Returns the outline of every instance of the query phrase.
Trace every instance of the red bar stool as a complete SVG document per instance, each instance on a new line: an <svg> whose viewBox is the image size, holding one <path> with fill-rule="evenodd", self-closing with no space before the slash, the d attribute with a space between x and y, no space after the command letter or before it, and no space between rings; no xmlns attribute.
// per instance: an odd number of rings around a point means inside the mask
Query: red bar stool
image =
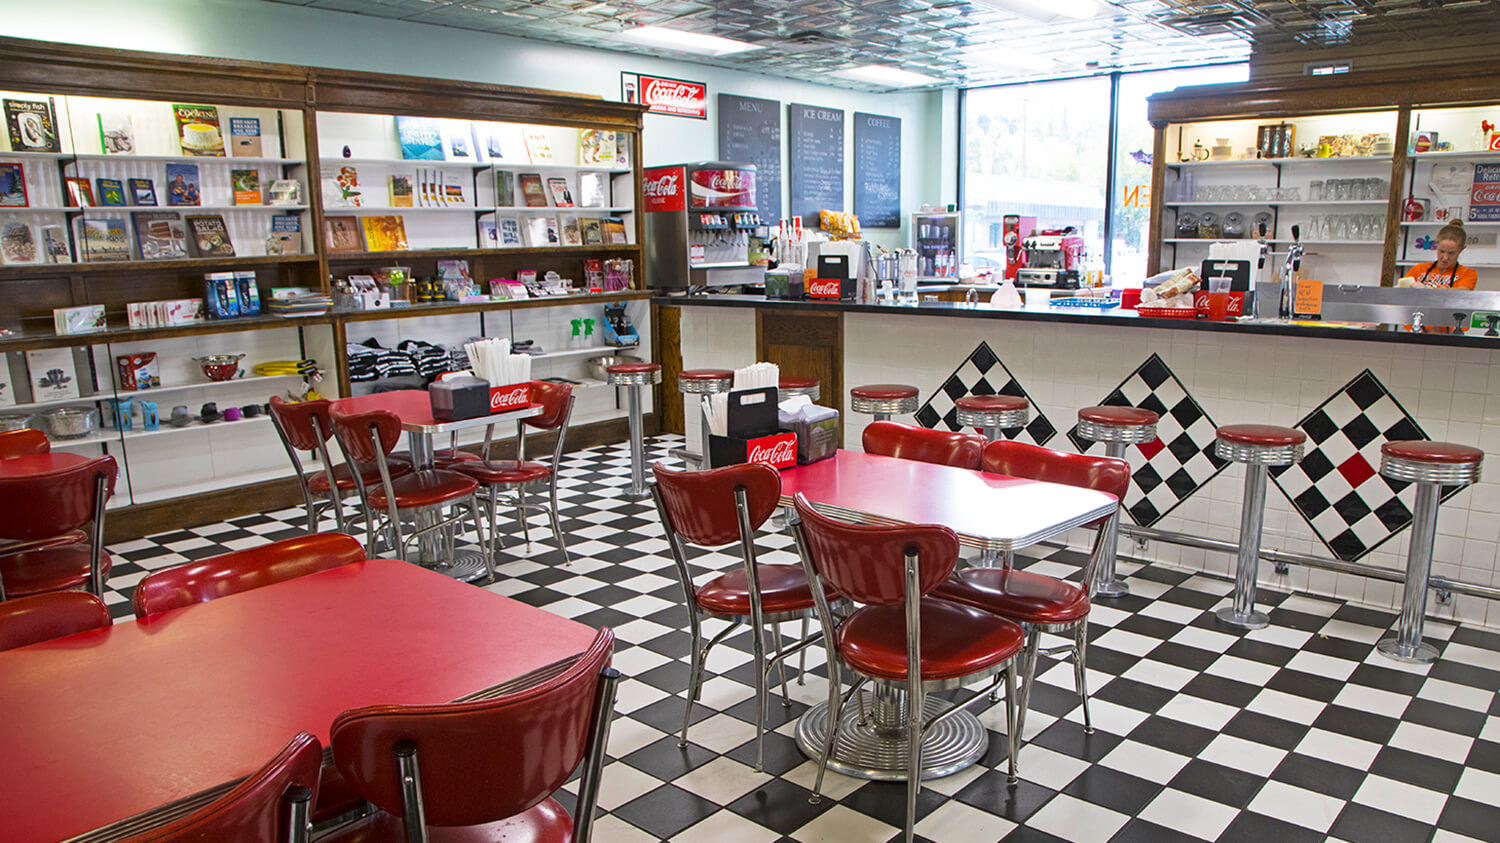
<svg viewBox="0 0 1500 843"><path fill-rule="evenodd" d="M815 378L792 376L783 376L779 378L778 391L778 402L794 396L804 395L814 402L820 399L820 380Z"/></svg>
<svg viewBox="0 0 1500 843"><path fill-rule="evenodd" d="M679 392L685 395L701 395L728 392L732 386L734 373L730 370L720 369L697 369L680 371L678 375ZM685 462L694 463L698 469L706 469L710 467L708 444L710 432L707 414L703 412L700 401L695 401L688 404L698 410L701 434L699 446L701 451L695 454L685 448L679 453Z"/></svg>
<svg viewBox="0 0 1500 843"><path fill-rule="evenodd" d="M1080 409L1078 413L1077 432L1081 438L1105 444L1105 456L1124 460L1129 445L1153 442L1156 438L1156 424L1159 419L1157 412L1126 406L1095 406ZM1103 598L1123 597L1129 594L1129 585L1117 577L1116 567L1118 523L1111 526L1111 534L1105 538L1098 566L1094 595Z"/></svg>
<svg viewBox="0 0 1500 843"><path fill-rule="evenodd" d="M852 412L873 414L875 420L889 420L892 415L913 413L919 408L918 387L899 384L874 384L855 387L850 390Z"/></svg>
<svg viewBox="0 0 1500 843"><path fill-rule="evenodd" d="M1376 649L1389 658L1408 663L1430 663L1438 656L1436 648L1422 641L1427 592L1442 486L1474 483L1480 479L1483 452L1476 448L1448 443L1417 440L1384 443L1381 448L1382 456L1379 472L1383 478L1414 483L1416 490L1401 613L1396 636L1380 639Z"/></svg>
<svg viewBox="0 0 1500 843"><path fill-rule="evenodd" d="M1246 471L1233 604L1217 610L1216 616L1223 624L1246 629L1261 629L1269 625L1269 616L1254 609L1258 560L1265 503L1268 467L1294 464L1302 459L1306 435L1299 430L1271 425L1245 424L1217 427L1215 453L1220 458L1246 464Z"/></svg>
<svg viewBox="0 0 1500 843"><path fill-rule="evenodd" d="M631 462L631 486L621 495L630 500L641 500L649 495L645 481L645 466L642 423L641 390L643 386L660 383L662 366L657 363L640 362L616 364L606 367L607 383L617 387L626 387L629 427Z"/></svg>
<svg viewBox="0 0 1500 843"><path fill-rule="evenodd" d="M1001 431L1025 427L1029 422L1029 403L1024 397L994 394L990 395L968 395L955 400L957 421L965 427L973 427L981 429L987 441L994 441L1002 437Z"/></svg>

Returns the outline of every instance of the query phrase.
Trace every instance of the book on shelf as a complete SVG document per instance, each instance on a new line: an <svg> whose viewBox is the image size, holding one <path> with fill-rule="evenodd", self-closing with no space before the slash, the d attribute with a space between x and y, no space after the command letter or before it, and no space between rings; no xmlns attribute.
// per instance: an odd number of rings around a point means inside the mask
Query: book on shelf
<svg viewBox="0 0 1500 843"><path fill-rule="evenodd" d="M536 129L528 129L525 134L525 143L530 164L546 163L551 163L554 159L546 130Z"/></svg>
<svg viewBox="0 0 1500 843"><path fill-rule="evenodd" d="M444 142L445 160L459 162L475 162L480 158L472 125L469 121L450 119L439 122Z"/></svg>
<svg viewBox="0 0 1500 843"><path fill-rule="evenodd" d="M268 204L274 206L289 206L302 204L302 196L301 183L296 179L274 179L271 184L268 191Z"/></svg>
<svg viewBox="0 0 1500 843"><path fill-rule="evenodd" d="M29 201L23 164L19 162L13 163L0 163L0 207L10 208L29 207Z"/></svg>
<svg viewBox="0 0 1500 843"><path fill-rule="evenodd" d="M263 152L260 119L255 117L228 117L230 143L229 148L232 157L263 157Z"/></svg>
<svg viewBox="0 0 1500 843"><path fill-rule="evenodd" d="M579 174L578 207L603 207L608 204L607 199L608 191L605 173L595 172L585 172Z"/></svg>
<svg viewBox="0 0 1500 843"><path fill-rule="evenodd" d="M499 245L503 247L517 247L523 245L522 232L519 217L513 214L498 216L497 220L499 241Z"/></svg>
<svg viewBox="0 0 1500 843"><path fill-rule="evenodd" d="M126 182L128 192L132 204L138 206L156 206L158 202L153 181L147 178L129 178Z"/></svg>
<svg viewBox="0 0 1500 843"><path fill-rule="evenodd" d="M555 207L574 207L573 198L566 178L560 177L552 177L547 180L548 187Z"/></svg>
<svg viewBox="0 0 1500 843"><path fill-rule="evenodd" d="M102 112L97 115L101 147L104 154L109 155L135 153L135 141L131 114L123 112Z"/></svg>
<svg viewBox="0 0 1500 843"><path fill-rule="evenodd" d="M173 104L173 114L177 129L179 143L183 156L224 157L226 153L217 106Z"/></svg>
<svg viewBox="0 0 1500 843"><path fill-rule="evenodd" d="M210 215L190 215L185 217L185 222L191 234L189 241L191 252L195 257L233 257L236 253L222 216L217 214Z"/></svg>
<svg viewBox="0 0 1500 843"><path fill-rule="evenodd" d="M579 224L579 219L574 216L566 216L562 218L562 245L575 246L582 244L581 234Z"/></svg>
<svg viewBox="0 0 1500 843"><path fill-rule="evenodd" d="M234 205L262 205L259 171L257 169L232 169L230 175Z"/></svg>
<svg viewBox="0 0 1500 843"><path fill-rule="evenodd" d="M321 175L323 203L325 207L356 207L364 205L359 183L357 168L350 165L343 165L336 169L324 168Z"/></svg>
<svg viewBox="0 0 1500 843"><path fill-rule="evenodd" d="M614 130L580 129L579 134L579 162L583 165L598 165L615 166L615 134Z"/></svg>
<svg viewBox="0 0 1500 843"><path fill-rule="evenodd" d="M269 253L281 255L290 255L301 254L303 249L301 221L301 217L294 213L272 215L271 220L271 235L267 242ZM276 251L271 251L271 247L274 242Z"/></svg>
<svg viewBox="0 0 1500 843"><path fill-rule="evenodd" d="M100 205L105 206L123 206L127 204L125 191L123 183L119 179L101 177L96 179L97 194Z"/></svg>
<svg viewBox="0 0 1500 843"><path fill-rule="evenodd" d="M518 184L526 206L531 207L548 207L548 202L540 174L530 173L522 173L517 176Z"/></svg>
<svg viewBox="0 0 1500 843"><path fill-rule="evenodd" d="M367 250L372 252L393 251L403 251L409 249L403 218L398 215L364 217L362 221Z"/></svg>
<svg viewBox="0 0 1500 843"><path fill-rule="evenodd" d="M524 231L525 245L532 247L541 247L556 245L555 234L555 224L546 217L538 215L526 218ZM549 239L549 229L553 234L553 239Z"/></svg>
<svg viewBox="0 0 1500 843"><path fill-rule="evenodd" d="M412 176L408 174L394 174L389 177L390 206L395 207L414 207Z"/></svg>
<svg viewBox="0 0 1500 843"><path fill-rule="evenodd" d="M463 172L457 171L445 171L441 173L442 204L448 206L468 205L468 200L464 185L464 180L469 177Z"/></svg>
<svg viewBox="0 0 1500 843"><path fill-rule="evenodd" d="M629 166L629 153L630 145L629 136L624 131L617 131L615 134L615 166L618 168L625 168Z"/></svg>
<svg viewBox="0 0 1500 843"><path fill-rule="evenodd" d="M475 123L476 145L481 146L486 159L490 161L497 161L505 158L505 150L508 145L500 126L490 123Z"/></svg>
<svg viewBox="0 0 1500 843"><path fill-rule="evenodd" d="M131 214L138 249L142 260L180 259L188 257L187 229L180 213L173 211L158 211L154 212L138 212Z"/></svg>
<svg viewBox="0 0 1500 843"><path fill-rule="evenodd" d="M471 282L470 266L468 260L458 259L446 259L436 261L439 281L450 282Z"/></svg>
<svg viewBox="0 0 1500 843"><path fill-rule="evenodd" d="M82 259L86 262L109 262L130 260L131 254L125 219L121 218L104 218L83 217L79 218L79 242Z"/></svg>
<svg viewBox="0 0 1500 843"><path fill-rule="evenodd" d="M194 164L167 163L165 167L166 175L167 206L197 206L201 204L198 166Z"/></svg>
<svg viewBox="0 0 1500 843"><path fill-rule="evenodd" d="M330 253L352 253L364 251L359 218L354 216L324 216L325 246Z"/></svg>
<svg viewBox="0 0 1500 843"><path fill-rule="evenodd" d="M395 116L395 125L402 158L408 160L419 160L440 161L445 160L440 124L436 119L423 117Z"/></svg>
<svg viewBox="0 0 1500 843"><path fill-rule="evenodd" d="M91 185L86 178L78 177L67 177L65 181L67 189L69 206L83 208L95 206L94 196Z"/></svg>
<svg viewBox="0 0 1500 843"><path fill-rule="evenodd" d="M578 220L584 245L603 245L603 239L601 222L598 218L590 217L585 217Z"/></svg>
<svg viewBox="0 0 1500 843"><path fill-rule="evenodd" d="M516 196L516 180L515 173L510 171L496 171L496 206L501 207L514 207Z"/></svg>
<svg viewBox="0 0 1500 843"><path fill-rule="evenodd" d="M435 168L428 168L418 167L415 172L416 182L414 192L417 207L436 207L440 205L439 193L440 195L439 171Z"/></svg>
<svg viewBox="0 0 1500 843"><path fill-rule="evenodd" d="M61 152L61 146L53 101L50 97L46 100L4 99L3 104L12 152L47 153Z"/></svg>
<svg viewBox="0 0 1500 843"><path fill-rule="evenodd" d="M24 353L30 381L33 401L38 402L79 398L78 370L73 348L30 349Z"/></svg>
<svg viewBox="0 0 1500 843"><path fill-rule="evenodd" d="M628 245L628 233L623 219L616 217L603 219L601 226L604 243L610 245Z"/></svg>
<svg viewBox="0 0 1500 843"><path fill-rule="evenodd" d="M499 244L496 222L491 219L479 219L477 223L477 240L478 248L484 249L497 248Z"/></svg>
<svg viewBox="0 0 1500 843"><path fill-rule="evenodd" d="M0 257L4 264L31 264L39 262L38 250L31 227L27 223L16 221L4 223L0 228Z"/></svg>
<svg viewBox="0 0 1500 843"><path fill-rule="evenodd" d="M42 254L46 263L57 264L68 264L73 262L66 232L61 225L48 225L41 228Z"/></svg>

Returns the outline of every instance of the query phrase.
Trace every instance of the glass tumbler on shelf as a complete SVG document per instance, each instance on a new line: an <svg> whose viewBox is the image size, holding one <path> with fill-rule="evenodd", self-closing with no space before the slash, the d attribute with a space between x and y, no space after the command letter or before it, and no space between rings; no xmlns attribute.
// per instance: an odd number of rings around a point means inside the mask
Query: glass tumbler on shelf
<svg viewBox="0 0 1500 843"><path fill-rule="evenodd" d="M1324 240L1328 239L1324 217L1320 215L1311 215L1307 229L1307 239L1313 241Z"/></svg>
<svg viewBox="0 0 1500 843"><path fill-rule="evenodd" d="M1328 240L1339 241L1350 239L1349 235L1348 218L1346 215L1339 214L1337 215L1329 215L1328 220Z"/></svg>
<svg viewBox="0 0 1500 843"><path fill-rule="evenodd" d="M1324 182L1320 180L1312 180L1309 185L1309 201L1323 201L1324 197Z"/></svg>

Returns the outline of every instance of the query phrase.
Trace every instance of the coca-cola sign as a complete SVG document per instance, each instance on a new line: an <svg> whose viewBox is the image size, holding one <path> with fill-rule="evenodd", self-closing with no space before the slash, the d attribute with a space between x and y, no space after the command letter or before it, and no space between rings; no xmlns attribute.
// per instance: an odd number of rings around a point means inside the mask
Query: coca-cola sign
<svg viewBox="0 0 1500 843"><path fill-rule="evenodd" d="M752 439L746 443L746 462L766 464L779 469L796 465L796 434L789 432L771 436Z"/></svg>
<svg viewBox="0 0 1500 843"><path fill-rule="evenodd" d="M690 193L693 207L752 207L756 205L755 171L751 169L694 169L690 177Z"/></svg>
<svg viewBox="0 0 1500 843"><path fill-rule="evenodd" d="M491 387L489 398L489 409L490 413L508 412L525 408L530 405L531 393L530 383Z"/></svg>
<svg viewBox="0 0 1500 843"><path fill-rule="evenodd" d="M643 192L646 212L680 211L686 209L686 192L684 188L686 179L686 172L683 166L645 169L643 173Z"/></svg>
<svg viewBox="0 0 1500 843"><path fill-rule="evenodd" d="M686 117L697 119L706 119L706 83L631 73L622 73L622 99L627 102L647 105L649 113Z"/></svg>
<svg viewBox="0 0 1500 843"><path fill-rule="evenodd" d="M807 285L807 295L811 298L840 299L842 283L839 279L814 279Z"/></svg>
<svg viewBox="0 0 1500 843"><path fill-rule="evenodd" d="M1500 164L1478 163L1474 165L1474 171L1468 216L1469 222L1500 222Z"/></svg>

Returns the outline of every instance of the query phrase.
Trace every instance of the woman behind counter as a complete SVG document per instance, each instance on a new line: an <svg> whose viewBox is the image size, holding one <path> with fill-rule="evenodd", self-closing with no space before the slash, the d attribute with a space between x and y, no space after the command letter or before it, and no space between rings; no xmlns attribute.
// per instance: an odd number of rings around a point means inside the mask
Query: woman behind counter
<svg viewBox="0 0 1500 843"><path fill-rule="evenodd" d="M1460 266L1457 258L1464 248L1467 237L1462 221L1453 220L1441 228L1436 236L1436 261L1413 266L1396 286L1468 289L1474 289L1479 278L1475 268Z"/></svg>

